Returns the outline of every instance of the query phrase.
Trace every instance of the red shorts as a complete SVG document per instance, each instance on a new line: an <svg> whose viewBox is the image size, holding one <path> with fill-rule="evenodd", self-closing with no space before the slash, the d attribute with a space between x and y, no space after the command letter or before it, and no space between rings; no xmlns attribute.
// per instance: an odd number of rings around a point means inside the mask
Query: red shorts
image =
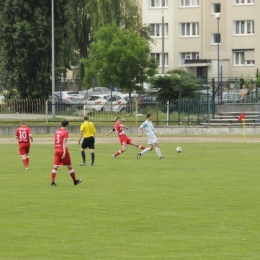
<svg viewBox="0 0 260 260"><path fill-rule="evenodd" d="M131 144L132 143L132 139L131 139L126 136L122 136L119 138L120 140L121 145Z"/></svg>
<svg viewBox="0 0 260 260"><path fill-rule="evenodd" d="M30 147L30 143L22 142L20 143L19 144L19 152L21 156L24 155L29 154Z"/></svg>
<svg viewBox="0 0 260 260"><path fill-rule="evenodd" d="M66 153L65 158L61 159L62 155L63 155L63 151L55 151L54 158L54 165L61 166L67 166L71 165L71 160L69 152L67 150Z"/></svg>

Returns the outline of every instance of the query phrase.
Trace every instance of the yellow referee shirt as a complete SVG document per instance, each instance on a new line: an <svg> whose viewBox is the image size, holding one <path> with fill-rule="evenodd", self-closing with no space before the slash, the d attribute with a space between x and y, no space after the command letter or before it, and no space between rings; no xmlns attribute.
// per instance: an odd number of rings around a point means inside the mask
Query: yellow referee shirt
<svg viewBox="0 0 260 260"><path fill-rule="evenodd" d="M88 121L86 121L82 123L80 129L81 133L82 131L83 133L84 138L87 138L92 136L93 137L95 136L96 130L96 129L93 123Z"/></svg>

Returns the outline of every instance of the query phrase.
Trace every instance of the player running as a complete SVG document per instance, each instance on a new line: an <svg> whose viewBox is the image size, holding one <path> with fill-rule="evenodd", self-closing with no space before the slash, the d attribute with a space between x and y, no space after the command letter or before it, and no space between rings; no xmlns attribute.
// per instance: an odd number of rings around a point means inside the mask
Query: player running
<svg viewBox="0 0 260 260"><path fill-rule="evenodd" d="M119 117L116 118L116 123L114 127L110 132L106 134L106 136L110 135L112 132L116 131L118 135L121 145L121 149L113 155L111 156L114 158L115 158L121 154L126 151L127 147L127 144L132 145L133 145L138 148L144 150L145 148L144 146L137 144L131 139L127 137L123 129L128 129L128 127L122 124L122 119Z"/></svg>
<svg viewBox="0 0 260 260"><path fill-rule="evenodd" d="M20 156L22 157L22 161L25 167L25 171L29 169L29 157L30 145L30 141L33 142L33 138L32 136L31 129L30 128L26 126L26 121L22 120L21 122L21 126L16 129L16 131L15 138L18 139L19 149Z"/></svg>
<svg viewBox="0 0 260 260"><path fill-rule="evenodd" d="M55 182L56 174L59 166L67 166L70 175L73 180L75 186L82 182L82 179L77 180L75 174L74 170L72 167L71 160L67 145L68 135L69 135L67 131L66 130L69 123L67 120L65 120L61 122L61 128L55 132L54 139L54 146L55 150L54 159L54 165L51 174L51 186L58 186Z"/></svg>
<svg viewBox="0 0 260 260"><path fill-rule="evenodd" d="M145 130L147 134L149 147L145 149L140 153L137 154L137 159L138 159L144 154L150 151L152 151L154 146L155 146L156 154L158 155L159 159L164 159L164 158L159 147L159 143L158 140L154 131L154 127L152 121L152 114L147 114L147 120L141 124L138 130L139 137L141 137L141 129L143 129Z"/></svg>

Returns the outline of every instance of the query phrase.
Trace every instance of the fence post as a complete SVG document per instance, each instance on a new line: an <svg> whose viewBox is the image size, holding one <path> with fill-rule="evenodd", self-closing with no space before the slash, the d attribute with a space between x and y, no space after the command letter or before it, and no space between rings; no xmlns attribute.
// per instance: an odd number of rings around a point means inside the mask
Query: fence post
<svg viewBox="0 0 260 260"><path fill-rule="evenodd" d="M45 103L45 107L46 121L46 127L48 124L48 100L46 100Z"/></svg>
<svg viewBox="0 0 260 260"><path fill-rule="evenodd" d="M169 116L170 112L169 105L169 100L167 100L167 126L169 126Z"/></svg>
<svg viewBox="0 0 260 260"><path fill-rule="evenodd" d="M213 77L212 79L212 115L215 115L215 90L214 85L215 87L215 81Z"/></svg>
<svg viewBox="0 0 260 260"><path fill-rule="evenodd" d="M156 109L157 119L156 124L157 122L156 126L158 126L158 109L159 111L158 106L158 102L156 102Z"/></svg>
<svg viewBox="0 0 260 260"><path fill-rule="evenodd" d="M138 124L138 119L137 121L138 117L138 100L136 100L136 111L135 115L136 123L136 127Z"/></svg>
<svg viewBox="0 0 260 260"><path fill-rule="evenodd" d="M178 125L180 125L180 99L178 99Z"/></svg>

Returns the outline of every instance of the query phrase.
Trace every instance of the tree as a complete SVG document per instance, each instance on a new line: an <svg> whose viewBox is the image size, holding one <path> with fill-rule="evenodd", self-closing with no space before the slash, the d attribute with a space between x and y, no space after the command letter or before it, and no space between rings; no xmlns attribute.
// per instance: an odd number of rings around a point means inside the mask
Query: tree
<svg viewBox="0 0 260 260"><path fill-rule="evenodd" d="M95 36L95 40L91 45L88 59L84 59L83 63L85 66L85 77L84 81L88 88L92 86L94 81L97 80L100 85L107 86L113 85L128 90L129 94L139 86L137 85L147 81L149 76L153 76L155 74L158 64L155 59L150 57L150 49L149 45L138 33L131 31L125 31L114 24L110 26L104 27L97 32Z"/></svg>
<svg viewBox="0 0 260 260"><path fill-rule="evenodd" d="M171 99L188 98L192 98L196 97L196 93L195 91L199 89L203 84L201 80L202 79L195 78L190 74L184 70L182 69L177 69L169 71L164 76L158 75L160 76L155 76L149 79L149 82L154 89L158 89L158 98L161 99Z"/></svg>
<svg viewBox="0 0 260 260"><path fill-rule="evenodd" d="M1 61L0 65L1 77L5 88L11 91L16 88L20 98L46 98L51 91L51 5L51 1L47 0L38 1L22 0L4 0L1 2L0 19L0 53ZM55 14L55 66L60 69L57 76L58 78L60 74L69 64L71 49L71 28L73 25L70 20L69 10L67 8L67 4L68 0L56 0L54 6Z"/></svg>
<svg viewBox="0 0 260 260"><path fill-rule="evenodd" d="M124 29L138 31L145 39L150 40L149 32L148 27L142 25L141 14L137 4L137 0L70 0L70 7L73 12L73 17L75 25L74 33L75 41L75 50L77 50L79 55L76 55L75 63L74 65L80 66L79 72L81 77L84 77L84 67L80 60L88 57L88 50L90 46L94 39L94 34L100 29L105 26L112 25L110 24L114 23Z"/></svg>

